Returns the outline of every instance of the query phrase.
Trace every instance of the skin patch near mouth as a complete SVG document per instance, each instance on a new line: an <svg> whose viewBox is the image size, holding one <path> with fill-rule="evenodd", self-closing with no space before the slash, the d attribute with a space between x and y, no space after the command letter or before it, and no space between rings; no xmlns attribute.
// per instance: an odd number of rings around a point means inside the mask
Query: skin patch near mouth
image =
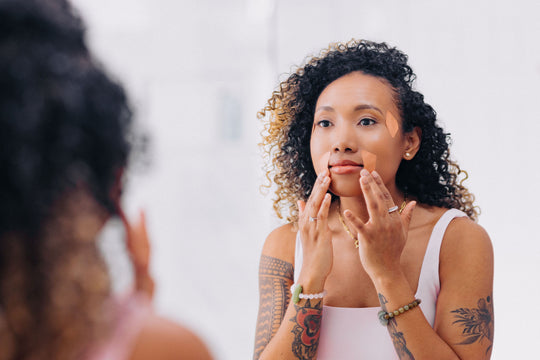
<svg viewBox="0 0 540 360"><path fill-rule="evenodd" d="M395 137L399 129L399 125L397 120L390 111L387 111L386 118L386 126L389 132L392 137Z"/></svg>
<svg viewBox="0 0 540 360"><path fill-rule="evenodd" d="M370 172L374 171L376 167L376 161L377 157L376 155L365 150L360 150L362 157L364 165L364 168Z"/></svg>
<svg viewBox="0 0 540 360"><path fill-rule="evenodd" d="M331 153L329 152L327 152L320 157L318 165L319 165L319 169L328 169L329 167L329 161Z"/></svg>

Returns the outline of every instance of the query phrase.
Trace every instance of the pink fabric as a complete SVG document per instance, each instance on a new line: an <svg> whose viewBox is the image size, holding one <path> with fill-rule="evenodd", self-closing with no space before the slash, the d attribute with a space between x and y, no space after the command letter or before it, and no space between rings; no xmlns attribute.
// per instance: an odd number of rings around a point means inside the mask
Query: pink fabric
<svg viewBox="0 0 540 360"><path fill-rule="evenodd" d="M347 308L323 306L323 313L318 354L317 360L335 360L364 359L393 360L398 358L388 331L386 327L381 326L377 315L380 310L380 307L362 308ZM431 326L434 324L437 298L440 290L439 271L439 256L442 240L447 227L453 218L466 216L464 212L454 209L450 209L443 214L434 227L427 246L420 274L416 297L422 300L420 307ZM295 265L295 284L298 278L302 265L302 250L300 237L298 233L296 240Z"/></svg>
<svg viewBox="0 0 540 360"><path fill-rule="evenodd" d="M121 299L115 300L113 305L118 319L110 337L102 344L91 350L89 356L84 360L127 360L131 354L135 342L145 323L147 318L151 313L150 301L145 294L131 294Z"/></svg>

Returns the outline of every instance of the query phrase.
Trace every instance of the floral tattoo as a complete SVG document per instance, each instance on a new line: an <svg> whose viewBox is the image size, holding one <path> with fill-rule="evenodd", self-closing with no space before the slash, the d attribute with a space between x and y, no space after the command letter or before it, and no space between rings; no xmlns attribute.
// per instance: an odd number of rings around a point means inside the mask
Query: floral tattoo
<svg viewBox="0 0 540 360"><path fill-rule="evenodd" d="M466 338L456 345L465 345L486 340L489 343L485 353L488 354L492 347L493 341L493 335L494 317L492 296L487 296L486 299L482 298L477 301L478 308L461 308L451 311L456 319L452 324L457 324L463 327L462 336Z"/></svg>

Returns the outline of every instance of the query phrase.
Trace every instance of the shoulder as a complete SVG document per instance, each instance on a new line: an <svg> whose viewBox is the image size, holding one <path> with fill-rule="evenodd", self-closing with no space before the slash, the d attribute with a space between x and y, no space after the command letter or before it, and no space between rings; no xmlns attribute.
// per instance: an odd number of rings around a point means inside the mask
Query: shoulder
<svg viewBox="0 0 540 360"><path fill-rule="evenodd" d="M293 224L289 223L273 230L267 237L264 244L262 252L262 256L276 258L289 263L294 263L294 256L296 241L296 237L297 231Z"/></svg>
<svg viewBox="0 0 540 360"><path fill-rule="evenodd" d="M488 234L484 228L467 217L455 217L449 224L444 236L443 246L448 250L469 249L473 248L492 249L491 241Z"/></svg>
<svg viewBox="0 0 540 360"><path fill-rule="evenodd" d="M457 217L450 222L444 236L440 254L441 274L447 270L464 267L474 272L478 271L482 273L493 267L493 247L489 236L483 227L466 217Z"/></svg>
<svg viewBox="0 0 540 360"><path fill-rule="evenodd" d="M159 360L177 359L186 360L196 359L205 360L211 360L212 358L208 350L200 338L187 328L169 320L155 315L150 315L145 323L141 332L137 338L131 355L130 360L154 359Z"/></svg>
<svg viewBox="0 0 540 360"><path fill-rule="evenodd" d="M457 355L463 359L472 359L489 358L493 339L493 309L492 305L493 287L493 251L491 242L487 233L482 227L466 217L459 217L453 219L448 226L444 235L441 247L439 267L440 291L437 300L437 307L434 328L441 338L449 344Z"/></svg>

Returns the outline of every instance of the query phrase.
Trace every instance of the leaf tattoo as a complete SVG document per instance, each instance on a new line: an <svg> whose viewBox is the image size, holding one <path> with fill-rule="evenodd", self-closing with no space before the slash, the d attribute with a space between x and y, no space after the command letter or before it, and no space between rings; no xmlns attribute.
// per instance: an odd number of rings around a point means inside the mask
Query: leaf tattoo
<svg viewBox="0 0 540 360"><path fill-rule="evenodd" d="M487 296L486 300L482 298L477 301L478 308L460 308L452 311L456 320L452 323L457 324L463 327L462 335L466 338L461 342L456 345L466 345L478 342L482 342L485 338L490 343L486 351L487 355L492 348L493 338L493 329L494 317L492 296Z"/></svg>
<svg viewBox="0 0 540 360"><path fill-rule="evenodd" d="M413 360L415 359L411 351L407 348L407 344L403 332L398 330L397 322L395 318L390 318L388 324L388 330L390 334L394 347L398 356L400 360ZM383 294L379 293L378 295L381 307L386 313L388 310L386 305L388 301Z"/></svg>

